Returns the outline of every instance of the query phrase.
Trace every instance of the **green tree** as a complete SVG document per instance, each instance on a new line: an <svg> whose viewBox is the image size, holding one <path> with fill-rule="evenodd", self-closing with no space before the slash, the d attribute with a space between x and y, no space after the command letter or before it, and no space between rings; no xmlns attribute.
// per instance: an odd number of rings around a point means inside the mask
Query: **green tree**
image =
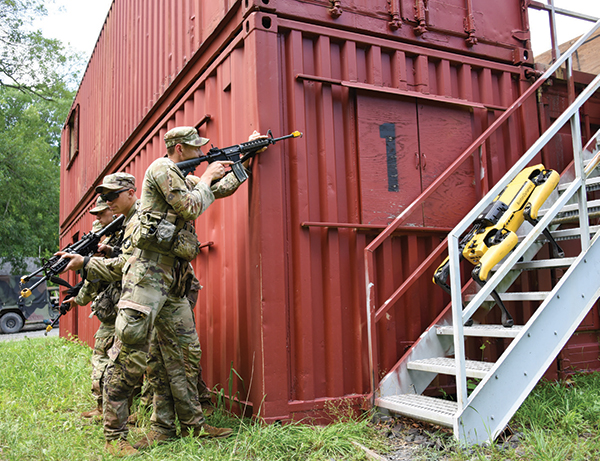
<svg viewBox="0 0 600 461"><path fill-rule="evenodd" d="M0 87L0 257L3 261L12 263L16 274L24 270L24 258L39 255L47 257L58 249L58 220L60 177L60 150L59 145L61 129L73 99L73 93L63 86L61 90L56 86L51 101L12 88Z"/></svg>
<svg viewBox="0 0 600 461"><path fill-rule="evenodd" d="M72 69L81 69L81 57L66 50L60 41L46 38L32 27L34 20L47 14L43 0L0 0L0 261L13 263L13 273L22 273L25 267L24 258L40 256L47 257L58 249L60 172L60 140L61 130L71 105L78 76Z"/></svg>
<svg viewBox="0 0 600 461"><path fill-rule="evenodd" d="M77 55L67 53L63 45L59 40L45 38L40 31L32 30L32 25L34 20L47 14L43 0L0 0L0 86L14 88L24 92L29 92L41 97L50 99L54 96L55 86L61 82L77 80L77 76L72 74L70 70L77 67L72 64L80 59Z"/></svg>

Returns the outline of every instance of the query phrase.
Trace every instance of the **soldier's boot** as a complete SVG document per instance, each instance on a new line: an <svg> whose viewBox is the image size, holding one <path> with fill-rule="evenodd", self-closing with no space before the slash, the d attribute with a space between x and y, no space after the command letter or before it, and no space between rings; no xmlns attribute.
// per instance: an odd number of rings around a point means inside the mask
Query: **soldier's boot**
<svg viewBox="0 0 600 461"><path fill-rule="evenodd" d="M134 444L133 448L138 450L147 448L155 442L158 444L164 443L174 438L169 436L153 430L150 430L141 440Z"/></svg>
<svg viewBox="0 0 600 461"><path fill-rule="evenodd" d="M214 407L211 401L209 400L207 401L200 401L203 413L205 417L207 417L211 416L214 412Z"/></svg>
<svg viewBox="0 0 600 461"><path fill-rule="evenodd" d="M119 439L112 441L107 441L105 444L105 450L115 457L123 457L137 455L139 452L125 439Z"/></svg>
<svg viewBox="0 0 600 461"><path fill-rule="evenodd" d="M152 402L150 402L150 405L143 404L141 400L136 411L131 413L127 420L127 424L133 426L137 425L142 418L144 414L148 413L152 408Z"/></svg>
<svg viewBox="0 0 600 461"><path fill-rule="evenodd" d="M233 434L233 430L230 428L216 428L205 423L192 429L190 428L182 428L182 433L184 436L188 434L188 430L194 437L204 437L223 438L231 436Z"/></svg>
<svg viewBox="0 0 600 461"><path fill-rule="evenodd" d="M130 415L127 420L127 424L130 425L135 426L137 423L139 418L138 417L138 412L135 412Z"/></svg>
<svg viewBox="0 0 600 461"><path fill-rule="evenodd" d="M102 416L103 412L101 403L96 408L90 411L84 412L81 413L81 417L86 418L92 418L98 416Z"/></svg>

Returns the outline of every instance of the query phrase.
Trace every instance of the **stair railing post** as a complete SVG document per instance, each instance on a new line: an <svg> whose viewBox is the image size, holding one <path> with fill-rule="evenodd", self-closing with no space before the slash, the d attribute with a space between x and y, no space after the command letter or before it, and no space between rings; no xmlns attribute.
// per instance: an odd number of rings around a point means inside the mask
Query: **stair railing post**
<svg viewBox="0 0 600 461"><path fill-rule="evenodd" d="M586 185L586 176L584 172L583 145L582 147L581 132L580 113L578 109L570 119L570 123L573 147L574 163L574 167L576 178L581 178L582 184L578 192L578 201L581 247L582 252L586 251L589 247L590 243L590 238L588 212ZM566 64L567 68L567 80L569 84L573 84L572 55L567 60Z"/></svg>
<svg viewBox="0 0 600 461"><path fill-rule="evenodd" d="M551 50L553 61L555 61L560 58L560 50L558 44L557 36L556 19L556 12L553 0L549 0L549 5L550 9L549 14L550 32L551 38L551 46L552 46Z"/></svg>
<svg viewBox="0 0 600 461"><path fill-rule="evenodd" d="M460 235L455 235L454 231L448 236L448 245L449 259L452 312L454 335L454 343L456 370L456 383L457 399L459 414L466 407L467 399L466 367L465 366L465 350L464 335L462 315L462 299L460 273L459 262L460 264L460 252L458 242Z"/></svg>
<svg viewBox="0 0 600 461"><path fill-rule="evenodd" d="M372 403L374 406L375 392L376 388L379 382L377 373L378 367L378 356L376 332L376 327L374 315L377 309L375 305L376 301L374 279L375 281L374 266L374 259L373 252L365 248L366 274L366 309L368 353L369 365L369 377L372 395L371 398Z"/></svg>

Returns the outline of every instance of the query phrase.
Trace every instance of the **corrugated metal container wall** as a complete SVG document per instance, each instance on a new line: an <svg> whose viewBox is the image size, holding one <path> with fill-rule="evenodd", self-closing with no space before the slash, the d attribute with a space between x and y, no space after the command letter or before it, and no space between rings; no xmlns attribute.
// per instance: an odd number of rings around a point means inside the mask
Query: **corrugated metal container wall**
<svg viewBox="0 0 600 461"><path fill-rule="evenodd" d="M485 0L315 0L310 2L283 0L243 0L244 12L259 8L283 17L296 19L308 23L326 25L333 28L355 31L369 35L387 36L405 42L409 42L510 63L532 62L532 57L525 45L529 37L527 13L522 0L508 0L499 4Z"/></svg>
<svg viewBox="0 0 600 461"><path fill-rule="evenodd" d="M231 1L178 0L174 1L152 0L114 0L78 91L70 118L78 124L79 137L78 152L82 155L73 155L63 149L63 162L69 174L63 174L60 218L61 226L68 224L90 202L97 180L119 166L140 141L139 136L145 136L148 128L168 110L185 85L189 85L190 74L181 72L186 65L194 73L194 56L206 51L210 57L216 51L211 47L221 47L233 28L239 29L240 19L222 25L223 19L230 15ZM63 137L63 147L68 145ZM219 33L214 32L219 26Z"/></svg>
<svg viewBox="0 0 600 461"><path fill-rule="evenodd" d="M405 22L400 29L390 29L388 2L249 0L217 6L202 1L184 2L184 10L175 10L176 1L125 2L115 1L74 105L77 123L69 123L63 135L63 185L68 185L61 202L62 245L92 226L87 210L93 199L93 188L105 173L128 171L141 180L147 165L164 153L163 135L176 125L201 125L200 133L221 147L243 141L254 128L278 136L300 129L305 137L272 145L254 164L251 180L233 196L213 204L196 222L199 239L212 242L193 263L202 286L195 317L204 351L202 363L207 383L228 388L231 365L241 376L232 387L269 421L321 410L329 399L348 398L357 405L368 387L363 249L381 229L422 191L528 86L523 67L512 65L513 57L525 57L518 47L525 22L518 0L492 6L484 0L433 2L393 0L389 4ZM510 120L510 127L491 138L483 155L460 169L377 255L378 298L386 299L470 208L538 136L537 107L534 100ZM390 368L443 308L448 299L431 285L430 273L411 288L379 326L382 370ZM68 314L63 325L89 343L95 328L81 308L79 314ZM471 6L477 19L479 44L467 43L462 20ZM200 15L205 28L188 51L182 43L191 39L189 22ZM423 35L414 34L419 22L407 15L415 5L423 8L428 31ZM79 125L79 155L69 163L69 128ZM442 5L449 8L447 21L442 14ZM495 59L482 59L477 53L488 54Z"/></svg>
<svg viewBox="0 0 600 461"><path fill-rule="evenodd" d="M385 226L447 167L491 121L527 88L522 68L278 18L279 48L287 128L302 127L306 137L293 145L286 170L287 219L289 284L290 398L286 411L300 414L324 405L326 398L368 393L368 380L364 302L364 272L362 251L372 238L363 231L371 226ZM425 204L424 208L400 234L377 254L377 274L380 299L386 299L482 195L538 136L537 122L530 125L524 121L537 119L537 109L533 101L512 122L512 129L495 136L482 163L467 165ZM383 321L380 347L382 371L391 367L445 306L443 291L434 289L429 273L394 310L389 320ZM390 148L398 164L390 170L385 157ZM473 177L474 167L485 171L483 183ZM262 251L263 265L268 254Z"/></svg>

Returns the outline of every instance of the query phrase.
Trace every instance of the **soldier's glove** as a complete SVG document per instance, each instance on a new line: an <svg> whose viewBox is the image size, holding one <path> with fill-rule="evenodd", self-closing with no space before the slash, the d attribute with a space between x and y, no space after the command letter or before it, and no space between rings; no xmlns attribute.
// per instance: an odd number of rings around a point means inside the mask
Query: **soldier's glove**
<svg viewBox="0 0 600 461"><path fill-rule="evenodd" d="M65 315L67 312L71 310L71 304L69 303L65 303L63 302L59 307L59 313L60 311L61 315Z"/></svg>

